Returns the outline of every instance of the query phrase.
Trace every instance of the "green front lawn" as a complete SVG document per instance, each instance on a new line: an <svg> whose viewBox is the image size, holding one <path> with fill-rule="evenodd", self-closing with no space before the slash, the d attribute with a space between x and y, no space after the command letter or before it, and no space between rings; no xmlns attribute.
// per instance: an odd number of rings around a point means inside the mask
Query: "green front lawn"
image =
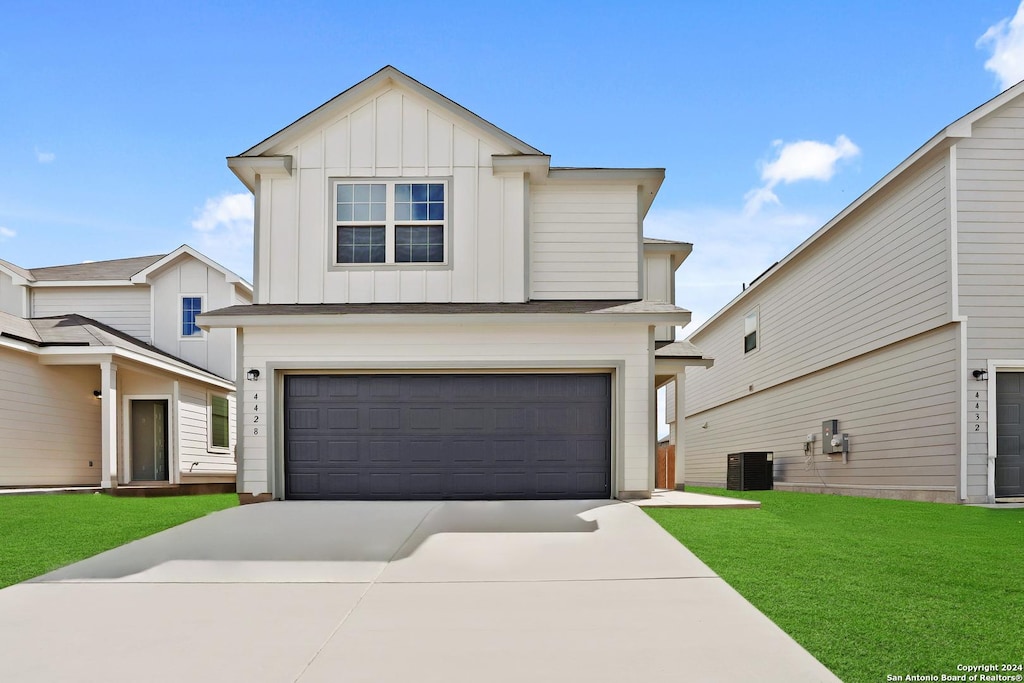
<svg viewBox="0 0 1024 683"><path fill-rule="evenodd" d="M237 505L237 495L231 494L151 498L119 498L97 494L47 494L43 495L0 495L0 588L14 584L209 513Z"/></svg>
<svg viewBox="0 0 1024 683"><path fill-rule="evenodd" d="M742 492L687 488L699 492L762 501L762 509L646 509L647 513L845 682L886 681L888 676L962 674L957 665L1024 664L1024 509L998 510L949 505L773 491Z"/></svg>

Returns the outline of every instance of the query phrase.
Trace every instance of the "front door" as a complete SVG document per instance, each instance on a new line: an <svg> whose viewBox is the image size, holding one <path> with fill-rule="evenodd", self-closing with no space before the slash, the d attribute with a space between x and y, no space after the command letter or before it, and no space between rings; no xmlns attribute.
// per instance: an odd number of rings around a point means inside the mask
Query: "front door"
<svg viewBox="0 0 1024 683"><path fill-rule="evenodd" d="M168 481L168 444L167 439L168 405L166 400L131 400L130 412L131 416L131 481Z"/></svg>
<svg viewBox="0 0 1024 683"><path fill-rule="evenodd" d="M1017 497L1024 496L1024 420L1024 372L998 372L996 378L997 434L997 447L995 465L995 497Z"/></svg>

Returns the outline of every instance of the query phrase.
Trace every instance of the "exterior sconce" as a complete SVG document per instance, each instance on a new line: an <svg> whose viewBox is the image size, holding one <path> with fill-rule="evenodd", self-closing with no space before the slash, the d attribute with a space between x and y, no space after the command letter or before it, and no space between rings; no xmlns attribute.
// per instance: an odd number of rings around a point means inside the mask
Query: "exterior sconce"
<svg viewBox="0 0 1024 683"><path fill-rule="evenodd" d="M248 370L246 374L246 378L251 381L255 381L259 379L260 375L260 371L254 368L249 370Z"/></svg>
<svg viewBox="0 0 1024 683"><path fill-rule="evenodd" d="M988 374L986 370L974 370L972 373L973 377L978 380L984 381L988 379Z"/></svg>
<svg viewBox="0 0 1024 683"><path fill-rule="evenodd" d="M95 398L97 399L101 399L102 397L102 392L99 390L94 390L92 393Z"/></svg>

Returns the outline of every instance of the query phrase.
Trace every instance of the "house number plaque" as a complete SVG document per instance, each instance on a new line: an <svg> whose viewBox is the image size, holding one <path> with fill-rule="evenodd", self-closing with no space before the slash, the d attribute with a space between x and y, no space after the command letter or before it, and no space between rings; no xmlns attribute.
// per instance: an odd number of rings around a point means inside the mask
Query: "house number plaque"
<svg viewBox="0 0 1024 683"><path fill-rule="evenodd" d="M250 419L249 431L252 436L260 436L262 432L263 426L261 423L260 404L261 397L259 392L253 392L251 398L253 405L252 415Z"/></svg>

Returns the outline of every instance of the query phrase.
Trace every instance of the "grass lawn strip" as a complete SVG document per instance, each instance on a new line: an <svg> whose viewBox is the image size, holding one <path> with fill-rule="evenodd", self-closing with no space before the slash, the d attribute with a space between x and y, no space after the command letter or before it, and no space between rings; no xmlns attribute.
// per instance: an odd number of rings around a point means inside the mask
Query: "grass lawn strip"
<svg viewBox="0 0 1024 683"><path fill-rule="evenodd" d="M957 665L1024 663L1024 509L999 510L950 505L774 491L733 492L717 489L687 488L692 491L762 501L761 510L696 510L645 508L650 515L766 615L847 683L886 680L886 676L962 674Z"/></svg>
<svg viewBox="0 0 1024 683"><path fill-rule="evenodd" d="M237 506L237 495L227 494L153 498L121 498L97 494L48 494L44 495L0 495L0 588L14 584L218 510Z"/></svg>

